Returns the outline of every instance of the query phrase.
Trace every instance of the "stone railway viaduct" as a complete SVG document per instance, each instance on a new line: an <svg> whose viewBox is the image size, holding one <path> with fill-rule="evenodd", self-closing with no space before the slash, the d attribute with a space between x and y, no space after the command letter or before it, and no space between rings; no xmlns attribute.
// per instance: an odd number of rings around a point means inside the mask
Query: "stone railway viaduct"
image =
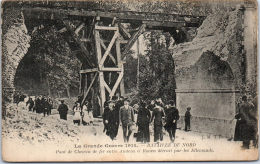
<svg viewBox="0 0 260 164"><path fill-rule="evenodd" d="M22 7L16 3L9 3L4 4L2 31L2 53L2 85L3 113L8 102L12 102L12 96L15 89L14 82L15 73L21 59L25 56L30 43L30 38L29 33L35 26L39 26L39 20L50 21L59 26L61 30L67 31L74 42L69 45L82 64L80 80L81 93L84 97L82 101L89 100L96 102L90 95L98 95L101 101L100 115L103 111L103 105L106 99L118 93L124 96L124 85L123 81L125 56L137 39L144 31L152 29L161 30L168 32L175 38L177 34L174 31L188 27L199 27L205 19L205 15L201 16L161 13L151 13L128 11L106 11L98 9L85 9L84 5L70 6L66 3L57 6L57 3L39 3L35 4L28 2L23 4ZM240 95L238 84L252 82L256 82L257 53L256 48L257 41L255 28L256 15L255 4L247 3L238 6L242 12L241 17L241 29L244 40L238 40L243 46L243 50L240 51L246 55L240 57L245 63L245 69L236 70L241 66L241 63L233 62L225 62L227 74L232 76L231 80L231 84L224 88L190 88L177 79L177 88L176 92L178 109L180 108L182 114L185 109L184 104L193 101L198 101L198 98L202 100L202 105L198 106L194 103L192 107L200 116L193 119L194 127L199 131L230 137L233 132L233 125L230 121L234 116L236 108L236 101ZM214 103L222 102L225 109L221 109L217 112L211 112L215 109L204 109L203 105L209 98L215 100ZM200 57L197 63L199 64L198 69L203 69L204 60L215 60L214 55L209 52L205 52L206 58ZM12 41L9 34L12 30L19 37L24 37L25 42L21 43ZM108 71L116 77L112 85L108 85L104 77ZM233 78L235 73L246 77L241 83L241 76ZM131 26L127 29L121 24L127 23ZM110 34L106 36L104 31ZM192 82L191 78L186 80ZM203 119L203 124L199 122ZM223 62L219 62L218 64L223 64ZM180 124L183 124L181 119Z"/></svg>

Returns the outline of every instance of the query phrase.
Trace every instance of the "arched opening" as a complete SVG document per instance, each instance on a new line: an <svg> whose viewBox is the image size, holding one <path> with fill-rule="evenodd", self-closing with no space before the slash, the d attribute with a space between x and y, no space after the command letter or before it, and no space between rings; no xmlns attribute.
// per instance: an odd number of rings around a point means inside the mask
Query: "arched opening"
<svg viewBox="0 0 260 164"><path fill-rule="evenodd" d="M25 56L20 62L16 70L16 72L14 80L14 86L16 90L16 91L20 91L23 93L30 95L35 95L39 94L42 95L46 95L49 93L43 88L47 88L46 85L46 81L44 81L45 77L44 78L42 70L40 70L39 65L43 63L38 63L35 58L34 54L33 54L31 49L29 47L29 50L27 54Z"/></svg>
<svg viewBox="0 0 260 164"><path fill-rule="evenodd" d="M55 83L55 81L65 81L68 79L55 79L50 82L50 76L49 78L50 70L47 69L54 67L45 60L51 60L48 56L55 51L47 49L51 48L54 49L58 46L54 43L64 39L56 39L61 36L55 32L66 33L69 39L70 35L64 26L64 23L52 19L48 21L39 18L32 21L29 18L24 20L30 34L39 33L35 36L43 36L43 38L34 38L32 35L31 46L27 54L21 61L17 69L14 82L15 88L24 92L30 95L35 94L53 95L57 97L62 97L66 96L70 97L71 90L75 91L74 95L78 95L78 89L76 85L73 89L73 85L68 86L64 86L61 84L55 88L51 87L51 83ZM155 46L158 42L159 47L149 46L153 47L150 54L155 54L153 59L148 62L149 67L153 68L151 74L156 76L152 77L157 80L163 78L162 82L156 81L155 86L163 86L161 87L157 87L153 98L158 97L160 94L164 100L175 99L175 93L176 85L174 72L175 70L174 61L168 48L170 45L169 36L173 37L176 45L177 44L188 41L190 37L185 29L186 28L163 28L157 29L157 27L149 26L147 30L158 30L164 33L168 33L163 44L161 43L161 38L156 38L156 36L151 40ZM138 76L131 73L133 66L137 67L136 64L132 64L128 61L125 65L128 65L130 71L124 75L126 83L126 87L131 93L132 85L137 83L137 80L133 80L133 75ZM46 28L54 28L46 32L57 38L50 39L44 43L40 42L47 38L44 37ZM70 51L80 51L78 45L74 43L68 43L73 45L72 46L68 46L70 50L69 54L73 53ZM75 26L74 30L79 27L83 18L76 18L80 19L71 23ZM51 54L56 57L64 57L64 52L59 52L55 54ZM163 54L164 52L167 57L162 61L159 56ZM58 76L64 75L64 71L61 70L58 74ZM105 78L110 78L110 74L105 73ZM79 78L74 76L78 83ZM154 86L150 85L151 92ZM128 84L132 79L133 84ZM82 53L76 53L74 57ZM95 51L93 47L92 54ZM96 58L94 54L92 58ZM157 64L150 64L155 62ZM56 90L63 90L61 91L54 91ZM36 64L41 66L37 67ZM166 54L164 50L167 50ZM29 64L31 62L34 64ZM78 73L73 73L78 75Z"/></svg>
<svg viewBox="0 0 260 164"><path fill-rule="evenodd" d="M25 56L20 60L19 64L16 69L14 77L14 86L16 91L20 91L25 94L32 95L48 95L54 97L77 97L79 89L78 86L79 76L80 62L76 55L72 51L66 39L63 34L59 32L60 27L58 23L53 21L46 22L41 20L33 21L29 21L25 21L28 32L31 36L30 46Z"/></svg>
<svg viewBox="0 0 260 164"><path fill-rule="evenodd" d="M233 73L228 62L221 60L221 58L210 51L205 51L201 56L195 64L188 67L177 70L177 82L178 88L177 93L177 104L181 115L184 115L187 107L191 107L193 115L193 128L199 131L204 131L210 133L217 134L221 134L228 137L232 136L234 130L232 124L227 122L226 120L232 120L236 112L235 96L236 96L235 86L235 82Z"/></svg>

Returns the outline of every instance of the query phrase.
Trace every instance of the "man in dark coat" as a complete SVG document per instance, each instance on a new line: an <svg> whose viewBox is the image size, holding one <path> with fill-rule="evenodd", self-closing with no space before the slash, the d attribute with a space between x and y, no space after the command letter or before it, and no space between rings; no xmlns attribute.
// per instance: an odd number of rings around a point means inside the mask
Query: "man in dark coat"
<svg viewBox="0 0 260 164"><path fill-rule="evenodd" d="M164 126L167 131L169 134L170 139L173 143L174 142L176 130L177 128L177 122L179 119L179 112L177 108L175 106L175 102L171 100L169 103L169 105L167 109L166 110L166 122L165 126Z"/></svg>
<svg viewBox="0 0 260 164"><path fill-rule="evenodd" d="M44 97L42 103L43 103L42 106L43 104L43 108L44 118L47 113L47 115L51 114L49 112L50 105L47 99L47 98Z"/></svg>
<svg viewBox="0 0 260 164"><path fill-rule="evenodd" d="M39 109L39 113L44 113L45 104L45 100L44 96L41 96L40 100Z"/></svg>
<svg viewBox="0 0 260 164"><path fill-rule="evenodd" d="M119 119L120 125L121 125L123 130L123 134L124 142L128 142L132 132L132 127L134 124L134 112L133 108L129 105L129 101L130 100L126 99L124 101L124 106L121 107L119 113Z"/></svg>
<svg viewBox="0 0 260 164"><path fill-rule="evenodd" d="M238 119L240 125L238 126L240 127L235 129L238 130L240 134L240 137L243 142L243 144L242 148L249 149L250 140L254 140L255 138L255 133L257 132L257 128L255 128L257 124L257 116L255 112L255 108L253 104L248 102L247 100L247 96L243 96L242 99L243 102L239 105L239 110L237 116L236 114L236 119Z"/></svg>
<svg viewBox="0 0 260 164"><path fill-rule="evenodd" d="M40 109L41 111L41 97L40 96L36 98L35 103L35 109L36 113L41 113Z"/></svg>
<svg viewBox="0 0 260 164"><path fill-rule="evenodd" d="M61 100L61 103L58 108L58 111L60 115L60 119L68 120L67 119L68 106L65 104L64 105L64 100Z"/></svg>
<svg viewBox="0 0 260 164"><path fill-rule="evenodd" d="M118 117L117 119L118 115L116 110L115 112L115 108L114 103L115 102L111 101L107 104L109 104L108 107L105 108L103 118L104 123L106 127L106 135L107 135L112 139L110 140L114 140L116 138L118 129Z"/></svg>
<svg viewBox="0 0 260 164"><path fill-rule="evenodd" d="M146 108L146 103L142 101L141 101L139 110L138 111L137 121L138 131L137 140L138 142L142 142L147 143L145 142L150 142L150 138L149 125L151 117L151 115L149 109Z"/></svg>
<svg viewBox="0 0 260 164"><path fill-rule="evenodd" d="M159 140L162 141L163 139L163 135L162 128L163 124L162 121L164 116L165 116L163 108L161 107L159 102L155 102L155 106L152 113L151 123L154 119L154 142L158 142Z"/></svg>
<svg viewBox="0 0 260 164"><path fill-rule="evenodd" d="M32 111L33 105L34 107L34 102L30 96L29 99L26 103L26 105L29 105L28 109L29 107L29 111Z"/></svg>

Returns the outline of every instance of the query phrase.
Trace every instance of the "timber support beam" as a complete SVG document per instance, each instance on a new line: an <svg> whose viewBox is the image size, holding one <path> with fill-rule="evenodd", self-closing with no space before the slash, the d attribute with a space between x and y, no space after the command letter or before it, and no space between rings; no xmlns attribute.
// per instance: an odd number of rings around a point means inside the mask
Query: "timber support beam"
<svg viewBox="0 0 260 164"><path fill-rule="evenodd" d="M79 72L82 74L86 74L95 73L95 77L98 76L98 91L99 89L98 95L100 102L100 113L102 114L104 110L104 103L118 92L121 95L125 95L124 82L123 78L124 76L124 67L123 63L125 62L126 56L129 51L137 40L139 36L145 32L146 24L141 24L140 27L133 31L125 28L122 24L118 23L114 23L113 22L114 26L109 26L99 25L99 18L96 18L97 21L93 29L93 33L95 42L95 46L96 62L97 67L84 69ZM90 92L90 88L94 86L92 83L94 79L92 81L84 95L84 100L83 98L82 104L85 102L87 97ZM108 32L111 34L108 36L103 36ZM115 77L114 78L111 83L111 76ZM121 44L125 44L122 49ZM125 37L127 40L122 39ZM123 52L121 52L123 48Z"/></svg>
<svg viewBox="0 0 260 164"><path fill-rule="evenodd" d="M78 29L76 29L76 31L73 30L70 25L68 21L62 21L64 24L66 28L71 34L76 43L79 45L82 51L85 55L84 56L86 59L88 65L92 67L96 66L94 65L94 61L90 58L90 54L88 50L80 39L77 35L78 31Z"/></svg>
<svg viewBox="0 0 260 164"><path fill-rule="evenodd" d="M138 31L135 32L130 38L125 46L123 53L124 57L123 58L124 61L126 59L126 55L132 47L140 35L144 32L145 32L146 24L142 24L139 28Z"/></svg>

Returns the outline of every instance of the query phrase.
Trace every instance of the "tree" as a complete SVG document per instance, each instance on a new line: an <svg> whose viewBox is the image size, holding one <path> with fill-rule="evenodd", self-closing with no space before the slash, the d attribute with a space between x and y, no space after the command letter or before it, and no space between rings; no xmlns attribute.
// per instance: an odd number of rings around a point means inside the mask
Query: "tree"
<svg viewBox="0 0 260 164"><path fill-rule="evenodd" d="M175 68L173 59L170 50L169 50L166 42L169 41L170 34L164 34L159 31L153 31L145 34L145 39L151 40L147 44L148 49L146 50L146 54L140 56L140 83L138 97L144 100L150 100L159 97L163 98L165 100L175 100L175 94L176 84L174 74Z"/></svg>
<svg viewBox="0 0 260 164"><path fill-rule="evenodd" d="M40 26L32 32L32 44L34 53L37 61L38 61L42 76L42 80L44 83L44 79L48 86L48 91L51 96L52 90L57 92L59 96L63 91L67 92L68 97L70 97L70 87L74 87L78 88L79 72L80 64L76 57L72 53L67 42L63 38L62 34L60 34L54 25L46 24Z"/></svg>

